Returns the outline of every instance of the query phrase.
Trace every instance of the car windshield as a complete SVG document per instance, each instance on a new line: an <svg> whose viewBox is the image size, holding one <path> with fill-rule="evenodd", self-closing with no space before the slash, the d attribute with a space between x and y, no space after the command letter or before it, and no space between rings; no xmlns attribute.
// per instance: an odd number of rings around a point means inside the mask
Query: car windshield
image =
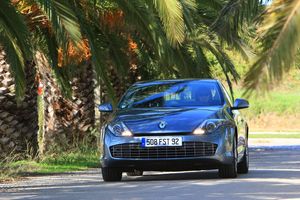
<svg viewBox="0 0 300 200"><path fill-rule="evenodd" d="M130 88L126 93L122 99L119 105L119 109L138 108L173 107L206 106L220 106L224 104L224 99L221 91L219 85L215 82L201 81L189 81L157 83L141 85L135 85Z"/></svg>

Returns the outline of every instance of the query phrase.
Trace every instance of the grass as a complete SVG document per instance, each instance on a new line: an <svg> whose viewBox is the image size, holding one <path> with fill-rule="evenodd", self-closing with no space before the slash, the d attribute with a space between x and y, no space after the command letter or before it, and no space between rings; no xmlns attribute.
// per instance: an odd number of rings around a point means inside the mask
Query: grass
<svg viewBox="0 0 300 200"><path fill-rule="evenodd" d="M4 163L4 162L0 163L0 181L7 181L22 177L22 176L32 174L51 174L67 172L74 171L87 170L85 169L99 167L99 156L98 149L86 149L84 150L79 150L71 151L54 155L49 155L45 156L42 160L28 160L12 161Z"/></svg>
<svg viewBox="0 0 300 200"><path fill-rule="evenodd" d="M289 74L285 76L284 80L277 85L273 86L273 89L268 92L264 94L260 92L259 94L254 92L252 96L248 98L250 105L250 109L248 109L247 113L250 117L254 117L261 114L274 113L278 115L298 114L300 111L300 69L293 69ZM242 86L237 86L235 89L235 97L241 97L245 90L240 87Z"/></svg>
<svg viewBox="0 0 300 200"><path fill-rule="evenodd" d="M274 113L280 116L287 115L291 115L300 113L300 88L293 91L271 91L266 95L268 96L253 96L248 99L250 104L250 109L246 110L245 114L246 113L248 117L252 118L261 114ZM243 90L239 90L236 96L240 96L243 92Z"/></svg>
<svg viewBox="0 0 300 200"><path fill-rule="evenodd" d="M266 93L254 92L253 95L248 98L250 104L250 108L241 111L245 116L250 127L252 131L272 131L276 130L281 131L300 131L300 124L298 123L300 115L300 69L294 69L286 76L280 84L273 86L273 89ZM235 97L241 97L245 90L239 85L235 85Z"/></svg>
<svg viewBox="0 0 300 200"><path fill-rule="evenodd" d="M265 133L255 134L251 134L250 132L249 137L252 138L273 139L282 139L280 138L287 139L300 139L300 133L296 134L298 133L279 133L269 134Z"/></svg>

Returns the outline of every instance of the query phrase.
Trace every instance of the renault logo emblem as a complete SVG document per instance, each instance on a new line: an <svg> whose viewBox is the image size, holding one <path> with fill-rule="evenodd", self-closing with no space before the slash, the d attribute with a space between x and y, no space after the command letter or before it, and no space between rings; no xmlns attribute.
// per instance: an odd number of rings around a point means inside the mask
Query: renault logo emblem
<svg viewBox="0 0 300 200"><path fill-rule="evenodd" d="M161 121L160 123L159 121L159 128L164 129L166 127L167 123L165 121Z"/></svg>

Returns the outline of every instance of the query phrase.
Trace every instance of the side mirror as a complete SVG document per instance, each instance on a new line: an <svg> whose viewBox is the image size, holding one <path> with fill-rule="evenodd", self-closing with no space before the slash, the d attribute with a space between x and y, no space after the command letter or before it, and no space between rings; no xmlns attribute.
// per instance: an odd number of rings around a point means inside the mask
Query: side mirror
<svg viewBox="0 0 300 200"><path fill-rule="evenodd" d="M232 108L232 110L235 110L247 108L249 107L249 102L247 100L238 98L239 99L236 99Z"/></svg>
<svg viewBox="0 0 300 200"><path fill-rule="evenodd" d="M100 112L112 112L113 110L113 108L112 104L108 103L105 103L100 105L99 104L98 108Z"/></svg>

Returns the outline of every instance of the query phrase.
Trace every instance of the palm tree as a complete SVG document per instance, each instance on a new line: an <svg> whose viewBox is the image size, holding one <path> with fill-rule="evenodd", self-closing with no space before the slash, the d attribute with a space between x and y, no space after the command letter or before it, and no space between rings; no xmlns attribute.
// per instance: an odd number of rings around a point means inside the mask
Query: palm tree
<svg viewBox="0 0 300 200"><path fill-rule="evenodd" d="M13 4L9 1L1 1L0 6L0 25L1 61L0 69L1 71L1 87L3 91L1 94L0 120L1 126L0 136L1 140L1 148L5 154L10 151L23 152L29 149L34 149L33 153L34 155L37 149L38 116L37 111L36 74L45 68L38 68L35 64L41 62L36 56L36 52L41 51L45 46L54 48L50 44L44 45L46 41L56 43L56 41L51 41L54 33L61 38L67 37L76 43L79 38L80 32L76 24L70 24L74 18L70 13L70 9L63 7L66 5L56 3L50 11L43 7L43 2L34 2L16 1ZM59 20L57 21L53 20L50 30L48 23L47 15ZM56 64L53 71L59 74L60 70ZM63 44L63 39L60 39L57 43ZM29 5L28 3L34 3L31 7ZM40 9L36 6L40 3Z"/></svg>
<svg viewBox="0 0 300 200"><path fill-rule="evenodd" d="M181 8L177 10L177 15L184 23L184 27L178 26L183 29L184 37L184 41L179 41L175 44L169 40L166 33L168 25L165 25L168 12L168 7L164 7L164 1L161 1L160 5L155 1L132 1L128 2L119 0L116 0L120 9L124 12L125 18L130 27L134 26L134 30L131 34L138 46L138 55L144 60L139 60L140 63L147 59L148 63L154 63L161 67L154 69L158 72L153 74L162 74L162 78L206 77L211 77L210 69L212 65L209 61L208 55L212 54L217 60L226 77L228 83L230 88L232 78L236 81L239 77L231 60L224 50L226 48L232 48L239 52L247 59L252 53L249 46L243 37L247 32L247 27L259 11L260 2L257 0L242 0L222 1L218 0L196 1L177 1L177 5ZM176 24L177 19L168 23ZM148 27L151 27L151 32ZM179 35L178 38L183 38Z"/></svg>
<svg viewBox="0 0 300 200"><path fill-rule="evenodd" d="M245 28L240 25L252 17L259 4L257 0L240 0L224 1L218 0L210 1L180 0L126 1L119 0L103 1L69 1L23 0L26 4L31 4L40 9L39 15L30 18L29 22L35 32L35 37L45 41L44 44L25 49L42 50L48 58L59 83L65 93L70 89L67 72L75 68L70 68L63 70L57 66L57 49L61 47L63 55L67 55L69 41L76 45L81 41L83 36L88 40L90 49L92 53L91 60L98 76L103 80L109 90L113 94L106 71L112 63L102 62L106 60L112 60L117 73L123 73L128 71L128 62L125 50L128 45L128 34L137 43L139 52L143 59L149 59L161 66L157 70L165 74L170 72L178 76L206 76L210 76L209 69L209 63L204 51L209 51L217 57L225 72L237 77L228 58L222 51L223 46L221 43L225 42L228 46L232 46L246 55L244 42L238 33ZM110 10L119 10L123 13L125 20L125 27L117 32L111 32L101 23L101 15ZM15 73L16 80L22 80L21 73ZM217 44L218 48L208 47L209 43ZM189 63L192 53L195 63ZM202 39L208 43L201 47L205 43L198 42ZM144 57L150 52L149 58ZM109 8L104 8L107 3ZM51 28L46 26L51 23Z"/></svg>
<svg viewBox="0 0 300 200"><path fill-rule="evenodd" d="M72 144L77 144L90 129L94 127L95 122L94 103L94 75L89 59L90 55L86 40L78 40L76 35L71 38L65 38L66 44L61 44L65 40L58 39L59 35L49 32L50 27L49 24L54 22L48 20L50 13L42 2L38 4L42 7L31 7L31 12L25 14L27 19L31 24L31 28L35 27L36 33L36 38L39 38L36 45L37 53L35 57L35 62L37 66L39 77L39 81L46 85L42 96L43 108L43 119L40 129L39 146L41 154L56 148L66 147ZM73 19L77 18L69 8L60 15L72 15ZM53 12L62 8L53 6ZM73 22L75 29L79 27ZM25 8L29 7L25 3ZM18 8L22 11L22 6ZM40 21L44 22L41 25Z"/></svg>
<svg viewBox="0 0 300 200"><path fill-rule="evenodd" d="M0 95L1 93L0 100L0 158L5 158L9 152L20 153L26 151L26 155L34 155L37 151L37 138L38 124L37 126L38 117L36 103L36 87L34 83L35 81L35 71L30 69L34 67L33 63L29 62L24 65L26 71L25 76L26 82L24 94L24 100L18 103L16 99L15 84L14 77L13 77L9 68L10 66L7 61L7 53L0 47Z"/></svg>
<svg viewBox="0 0 300 200"><path fill-rule="evenodd" d="M12 5L7 1L1 1L0 4L0 56L0 86L1 90L0 103L0 145L1 153L0 157L7 156L8 151L18 153L27 150L32 150L33 155L36 151L37 142L36 135L38 129L37 122L36 91L34 64L29 60L32 60L29 42L27 39L29 38L29 32L22 16L18 14ZM27 145L32 148L27 149Z"/></svg>
<svg viewBox="0 0 300 200"><path fill-rule="evenodd" d="M37 65L37 71L47 84L44 98L47 106L45 113L52 116L46 119L48 129L53 124L53 131L59 130L63 122L69 126L75 126L67 121L73 119L63 115L60 109L72 110L74 101L69 101L62 96L62 92L70 98L76 97L76 91L72 94L72 87L78 87L83 81L76 82L76 70L81 69L91 75L93 69L96 73L96 77L106 86L107 93L112 100L117 100L114 87L118 81L122 84L137 79L153 79L158 75L162 78L197 77L211 77L208 53L215 55L230 85L231 76L236 80L238 76L230 59L224 51L224 47L232 47L242 52L246 57L245 44L240 34L244 27L239 25L253 17L250 13L255 12L258 0L233 0L229 1L217 0L212 1L178 0L129 1L119 0L104 1L96 0L86 1L30 0L16 1L13 7L9 0L0 2L0 41L8 55L7 60L11 64L10 69L15 78L16 94L19 101L24 97L26 81L24 67L25 60L34 60ZM87 60L91 65L81 64L87 61L70 58L69 51L72 44L76 52L82 52L79 45L84 39L88 42L87 46L91 54ZM105 18L108 13L113 13L112 16L118 15L121 22L120 26L112 28ZM86 86L77 93L85 97L84 91L90 91L92 76L83 76L86 80ZM45 55L48 64L38 65L44 61L38 58L37 53L41 53ZM133 44L137 47L128 51L129 43ZM248 15L243 15L241 11L247 7ZM83 104L91 105L94 98L90 98L90 101ZM225 27L227 32L221 32ZM115 73L114 78L109 74ZM136 78L131 79L133 73ZM75 110L81 106L75 106ZM26 10L29 5L30 9Z"/></svg>
<svg viewBox="0 0 300 200"><path fill-rule="evenodd" d="M271 88L275 84L279 82L283 77L284 73L290 70L294 63L300 42L300 31L299 27L300 19L300 0L294 0L290 1L286 0L274 0L271 4L267 6L265 10L258 20L257 38L256 38L259 49L256 59L248 73L246 74L245 83L249 93L257 89L264 91Z"/></svg>

